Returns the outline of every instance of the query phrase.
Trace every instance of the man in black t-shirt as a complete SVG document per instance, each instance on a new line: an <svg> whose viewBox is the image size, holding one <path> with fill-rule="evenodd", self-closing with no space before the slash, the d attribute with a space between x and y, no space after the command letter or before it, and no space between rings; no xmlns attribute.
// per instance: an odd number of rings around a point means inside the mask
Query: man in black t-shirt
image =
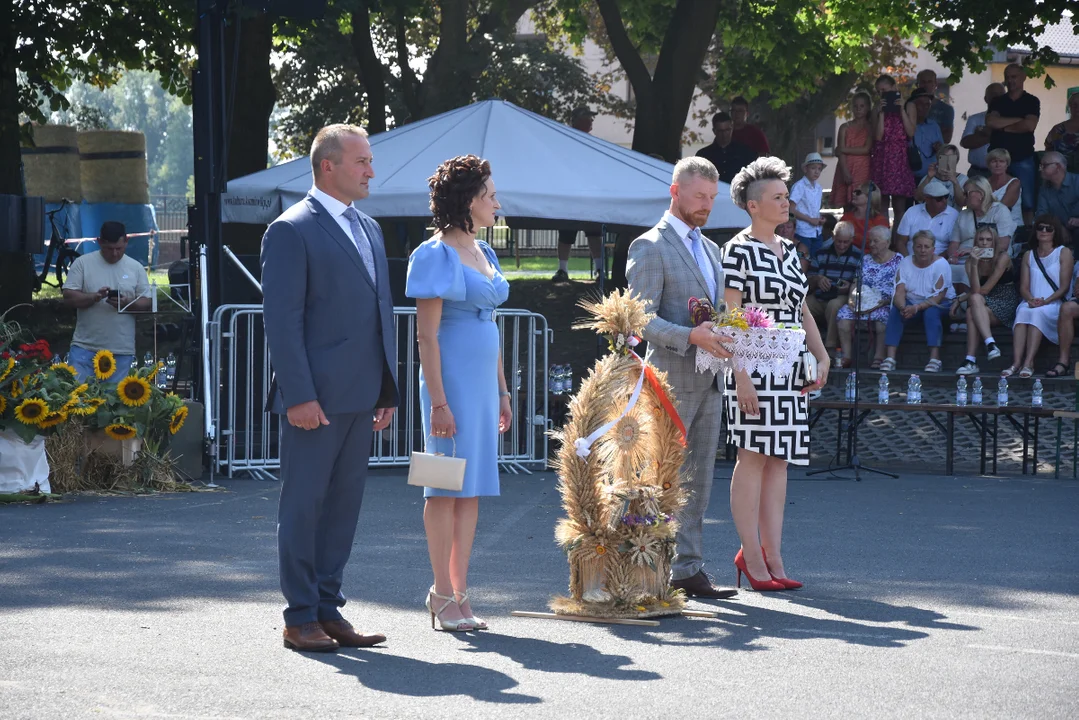
<svg viewBox="0 0 1079 720"><path fill-rule="evenodd" d="M992 100L989 105L985 124L991 131L989 149L1004 148L1010 153L1011 161L1008 172L1020 180L1022 191L1022 210L1026 225L1032 224L1036 192L1035 143L1034 134L1040 115L1040 100L1023 89L1027 74L1022 66L1014 63L1007 66L1004 72L1004 82L1008 93Z"/></svg>
<svg viewBox="0 0 1079 720"><path fill-rule="evenodd" d="M758 158L757 153L743 143L732 139L733 133L733 120L726 112L717 112L712 119L712 125L715 137L713 142L697 151L696 155L710 161L717 168L720 181L729 184L740 170Z"/></svg>

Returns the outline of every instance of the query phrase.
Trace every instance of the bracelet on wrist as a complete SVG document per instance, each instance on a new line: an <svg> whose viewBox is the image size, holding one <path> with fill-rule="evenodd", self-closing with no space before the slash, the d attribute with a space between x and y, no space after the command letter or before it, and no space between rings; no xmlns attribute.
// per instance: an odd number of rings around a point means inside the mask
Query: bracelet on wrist
<svg viewBox="0 0 1079 720"><path fill-rule="evenodd" d="M432 406L432 412L437 410L444 409L448 407L448 403L443 403L443 404Z"/></svg>

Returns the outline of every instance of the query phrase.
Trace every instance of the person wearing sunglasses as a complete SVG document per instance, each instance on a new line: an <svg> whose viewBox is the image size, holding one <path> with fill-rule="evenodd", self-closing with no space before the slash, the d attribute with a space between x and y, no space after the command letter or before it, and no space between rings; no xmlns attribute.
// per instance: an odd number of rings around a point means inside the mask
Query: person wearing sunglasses
<svg viewBox="0 0 1079 720"><path fill-rule="evenodd" d="M1040 171L1043 182L1038 194L1037 215L1050 214L1058 218L1065 227L1072 230L1079 227L1079 173L1067 172L1065 158L1060 152L1050 151L1041 156Z"/></svg>
<svg viewBox="0 0 1079 720"><path fill-rule="evenodd" d="M1019 277L1019 289L1022 300L1017 308L1013 334L1013 363L1001 373L1003 378L1018 372L1020 378L1029 378L1034 374L1033 362L1043 338L1054 344L1059 343L1058 322L1063 298L1070 290L1074 264L1073 253L1065 245L1070 239L1059 218L1046 214L1037 216L1034 226L1035 234L1029 250L1023 256Z"/></svg>
<svg viewBox="0 0 1079 720"><path fill-rule="evenodd" d="M851 191L851 203L848 209L841 218L841 221L850 223L854 230L854 246L864 251L868 243L867 239L866 204L870 204L868 227L889 227L889 221L887 215L881 212L881 199L882 195L880 190L873 182L864 182Z"/></svg>

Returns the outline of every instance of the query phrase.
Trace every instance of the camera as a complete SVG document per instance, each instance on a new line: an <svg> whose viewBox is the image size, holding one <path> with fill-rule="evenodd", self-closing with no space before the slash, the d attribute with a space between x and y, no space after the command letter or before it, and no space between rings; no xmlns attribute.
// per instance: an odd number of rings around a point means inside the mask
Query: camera
<svg viewBox="0 0 1079 720"><path fill-rule="evenodd" d="M900 110L900 104L901 94L897 91L888 91L881 94L882 99L884 102L884 112L889 113L898 113Z"/></svg>
<svg viewBox="0 0 1079 720"><path fill-rule="evenodd" d="M116 289L109 289L107 297L110 299L119 299L119 291Z"/></svg>

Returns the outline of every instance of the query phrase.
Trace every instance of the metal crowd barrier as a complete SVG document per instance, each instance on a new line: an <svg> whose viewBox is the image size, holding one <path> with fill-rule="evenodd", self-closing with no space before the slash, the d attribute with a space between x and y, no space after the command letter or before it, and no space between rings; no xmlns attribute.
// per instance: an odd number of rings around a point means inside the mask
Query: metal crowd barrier
<svg viewBox="0 0 1079 720"><path fill-rule="evenodd" d="M214 436L211 443L212 463L215 470L229 475L245 471L259 478L273 478L272 471L280 469L279 442L281 417L263 410L271 379L269 353L262 326L262 305L233 305L219 306L207 326L209 342ZM507 309L496 312L496 322L500 333L504 367L515 421L510 431L500 436L498 460L503 471L528 474L530 466L543 468L547 463L549 419L547 364L552 335L543 316L524 310ZM400 402L391 425L375 435L369 466L407 466L412 451L424 448L419 397L419 356L416 341L416 309L401 306L394 310L394 330L398 353L398 376Z"/></svg>

